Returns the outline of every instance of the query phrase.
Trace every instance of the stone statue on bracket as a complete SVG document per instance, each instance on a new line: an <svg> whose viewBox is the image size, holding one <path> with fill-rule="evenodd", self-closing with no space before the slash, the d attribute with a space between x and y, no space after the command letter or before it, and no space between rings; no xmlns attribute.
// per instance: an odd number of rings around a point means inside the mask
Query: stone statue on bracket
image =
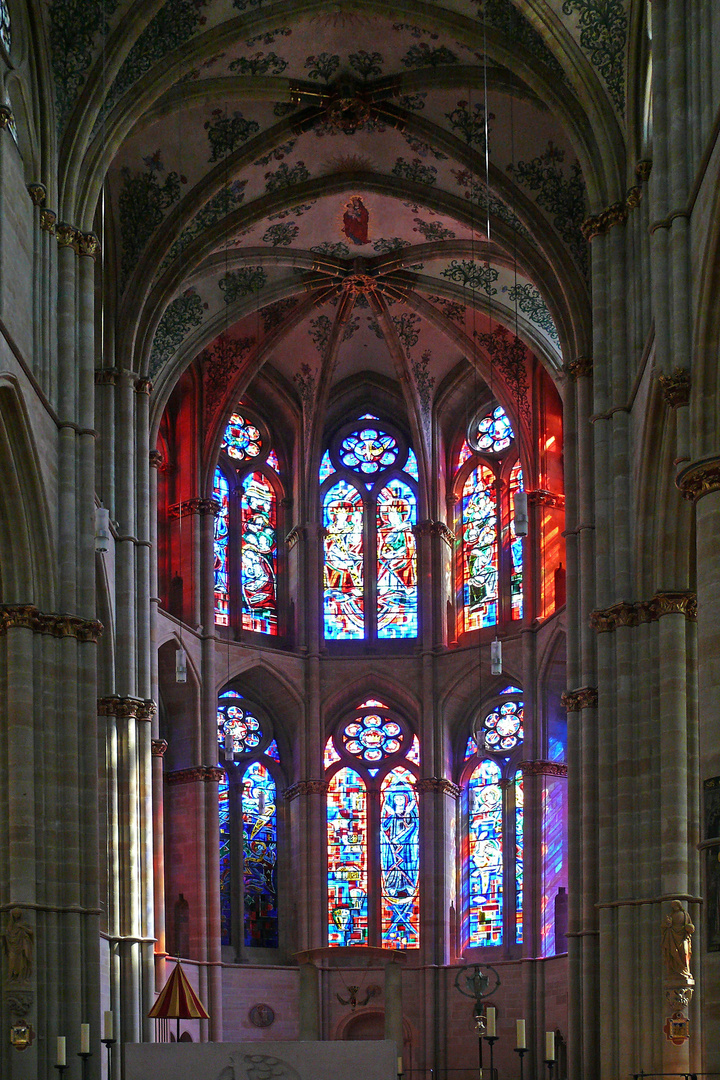
<svg viewBox="0 0 720 1080"><path fill-rule="evenodd" d="M3 949L7 962L7 981L11 983L22 983L28 981L32 973L32 965L34 934L34 930L23 921L23 912L18 906L10 910L8 920L2 937L3 941Z"/></svg>
<svg viewBox="0 0 720 1080"><path fill-rule="evenodd" d="M690 969L691 951L692 953L691 939L695 929L689 914L678 899L670 903L670 913L664 916L662 923L662 951L666 974L666 985L677 987L691 987L695 984Z"/></svg>

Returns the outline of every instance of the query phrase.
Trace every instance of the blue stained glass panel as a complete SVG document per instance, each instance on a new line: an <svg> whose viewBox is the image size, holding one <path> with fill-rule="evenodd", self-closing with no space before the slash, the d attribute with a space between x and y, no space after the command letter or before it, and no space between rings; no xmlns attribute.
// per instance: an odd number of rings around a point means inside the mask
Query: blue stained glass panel
<svg viewBox="0 0 720 1080"><path fill-rule="evenodd" d="M518 491L523 491L523 478L521 466L517 464L511 470L509 487L510 495L510 540L511 564L511 611L513 619L521 619L523 615L523 542L521 537L516 536L514 530L515 508L515 496Z"/></svg>
<svg viewBox="0 0 720 1080"><path fill-rule="evenodd" d="M474 946L502 945L503 941L503 813L500 766L493 761L483 760L473 772L468 785L469 811L469 945Z"/></svg>
<svg viewBox="0 0 720 1080"><path fill-rule="evenodd" d="M518 944L523 943L523 879L524 857L524 839L523 826L524 804L523 775L521 770L517 770L514 777L515 799L515 878L516 900L516 920L515 939Z"/></svg>
<svg viewBox="0 0 720 1080"><path fill-rule="evenodd" d="M478 747L475 738L471 735L468 739L464 759L466 760L478 754Z"/></svg>
<svg viewBox="0 0 720 1080"><path fill-rule="evenodd" d="M276 497L270 482L262 473L254 472L245 477L242 487L241 517L242 585L242 625L244 629L271 635L277 635L277 553L276 530Z"/></svg>
<svg viewBox="0 0 720 1080"><path fill-rule="evenodd" d="M335 471L331 461L329 451L326 451L320 463L319 476L320 484Z"/></svg>
<svg viewBox="0 0 720 1080"><path fill-rule="evenodd" d="M419 473L417 459L412 447L408 451L407 461L404 469L416 482L419 481Z"/></svg>
<svg viewBox="0 0 720 1080"><path fill-rule="evenodd" d="M233 413L227 425L221 445L221 450L226 452L230 456L242 461L256 458L260 454L262 446L260 432L254 425L247 421L238 413Z"/></svg>
<svg viewBox="0 0 720 1080"><path fill-rule="evenodd" d="M380 830L381 886L381 920L382 946L393 948L419 948L419 809L414 777L406 768L398 767L387 775L381 785Z"/></svg>
<svg viewBox="0 0 720 1080"><path fill-rule="evenodd" d="M279 763L280 759L279 751L276 740L274 738L270 743L265 751L266 755Z"/></svg>
<svg viewBox="0 0 720 1080"><path fill-rule="evenodd" d="M339 481L324 496L324 625L325 637L331 639L362 639L365 635L364 610L364 530L362 498L358 490L345 481Z"/></svg>
<svg viewBox="0 0 720 1080"><path fill-rule="evenodd" d="M399 447L394 437L378 428L366 427L353 432L343 439L339 453L340 460L345 467L366 476L373 476L393 465L399 455Z"/></svg>
<svg viewBox="0 0 720 1080"><path fill-rule="evenodd" d="M417 637L418 627L417 552L413 529L416 519L416 498L409 486L398 479L392 479L380 492L377 499L377 635L381 639Z"/></svg>
<svg viewBox="0 0 720 1080"><path fill-rule="evenodd" d="M507 694L518 694L522 693L521 688L513 685L509 685L500 692L504 695Z"/></svg>
<svg viewBox="0 0 720 1080"><path fill-rule="evenodd" d="M276 789L275 782L268 769L259 762L254 762L247 769L243 777L242 804L244 855L244 940L246 946L276 948L278 944L277 886L276 881L277 846Z"/></svg>
<svg viewBox="0 0 720 1080"><path fill-rule="evenodd" d="M216 625L228 625L229 619L228 549L229 495L229 484L223 472L218 467L214 473L213 497L220 505L220 511L214 519L214 577L215 621Z"/></svg>
<svg viewBox="0 0 720 1080"><path fill-rule="evenodd" d="M221 757L224 755L226 735L231 732L233 740L233 753L248 753L256 749L262 741L263 735L260 723L252 713L243 707L242 698L234 692L220 695L217 712L218 740Z"/></svg>
<svg viewBox="0 0 720 1080"><path fill-rule="evenodd" d="M506 449L514 438L514 434L509 420L502 407L498 406L480 421L474 436L474 441L478 450L485 452L499 453Z"/></svg>
<svg viewBox="0 0 720 1080"><path fill-rule="evenodd" d="M328 924L328 945L366 945L368 941L368 860L367 815L367 793L362 778L353 769L345 768L336 772L329 782L327 798Z"/></svg>
<svg viewBox="0 0 720 1080"><path fill-rule="evenodd" d="M464 626L465 631L496 624L498 620L498 542L496 485L494 473L487 466L479 465L468 477L464 485L462 501L463 575L463 592Z"/></svg>
<svg viewBox="0 0 720 1080"><path fill-rule="evenodd" d="M221 944L231 945L231 880L229 786L227 776L224 772L218 786L219 810L219 844L220 868Z"/></svg>

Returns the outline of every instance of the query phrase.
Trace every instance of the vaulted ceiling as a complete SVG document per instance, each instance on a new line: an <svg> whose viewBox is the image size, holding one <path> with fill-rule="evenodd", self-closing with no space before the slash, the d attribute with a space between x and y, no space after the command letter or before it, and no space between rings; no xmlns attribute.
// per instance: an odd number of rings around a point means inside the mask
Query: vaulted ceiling
<svg viewBox="0 0 720 1080"><path fill-rule="evenodd" d="M187 364L202 356L217 409L266 368L303 411L328 401L338 383L363 373L393 381L402 389L414 429L427 428L434 396L459 364L473 362L485 376L497 370L502 397L518 404L532 353L556 376L563 362L589 350L588 248L579 228L585 216L621 196L627 186L624 112L629 14L624 0L467 0L329 3L318 0L53 0L43 8L52 54L60 167L57 200L63 219L102 232L109 321L117 355L153 379L162 402Z"/></svg>

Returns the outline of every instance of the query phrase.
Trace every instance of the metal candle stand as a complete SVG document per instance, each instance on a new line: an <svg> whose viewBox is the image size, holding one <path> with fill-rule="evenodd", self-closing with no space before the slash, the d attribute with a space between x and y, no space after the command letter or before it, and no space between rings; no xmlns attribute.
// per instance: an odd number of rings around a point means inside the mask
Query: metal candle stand
<svg viewBox="0 0 720 1080"><path fill-rule="evenodd" d="M548 1069L548 1080L552 1080L553 1070L555 1063L555 1059L545 1059L545 1063Z"/></svg>
<svg viewBox="0 0 720 1080"><path fill-rule="evenodd" d="M112 1048L115 1044L116 1040L103 1038L101 1041L107 1050L107 1074L108 1080L110 1080L112 1073L111 1064Z"/></svg>
<svg viewBox="0 0 720 1080"><path fill-rule="evenodd" d="M498 1036L484 1036L484 1040L488 1043L490 1052L490 1080L494 1080L494 1044L497 1040Z"/></svg>
<svg viewBox="0 0 720 1080"><path fill-rule="evenodd" d="M524 1056L528 1051L526 1047L516 1047L515 1052L519 1055L520 1063L520 1080L524 1080L524 1064L523 1060Z"/></svg>
<svg viewBox="0 0 720 1080"><path fill-rule="evenodd" d="M82 1072L82 1080L86 1080L87 1072L87 1059L92 1056L91 1052L87 1051L85 1052L79 1052L77 1056L81 1058L82 1062L81 1070Z"/></svg>
<svg viewBox="0 0 720 1080"><path fill-rule="evenodd" d="M58 1070L60 1080L62 1080L63 1075L67 1068L67 1065L55 1064L54 1068Z"/></svg>

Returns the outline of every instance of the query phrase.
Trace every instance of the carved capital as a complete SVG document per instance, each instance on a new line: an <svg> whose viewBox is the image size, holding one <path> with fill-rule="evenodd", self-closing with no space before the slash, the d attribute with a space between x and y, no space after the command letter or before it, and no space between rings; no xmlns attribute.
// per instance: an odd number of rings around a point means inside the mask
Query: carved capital
<svg viewBox="0 0 720 1080"><path fill-rule="evenodd" d="M431 777L426 777L417 779L416 786L419 792L429 792L445 794L457 799L460 794L460 788L451 781L445 778Z"/></svg>
<svg viewBox="0 0 720 1080"><path fill-rule="evenodd" d="M666 402L672 407L676 407L688 404L691 390L691 378L690 371L685 368L676 368L670 375L661 374L658 379Z"/></svg>
<svg viewBox="0 0 720 1080"><path fill-rule="evenodd" d="M55 233L59 248L64 248L71 247L76 253L79 252L79 245L82 234L71 224L64 222L60 222L56 224Z"/></svg>
<svg viewBox="0 0 720 1080"><path fill-rule="evenodd" d="M596 687L583 687L573 691L569 691L561 695L561 704L567 712L573 712L580 711L586 708L596 707L598 702L598 692Z"/></svg>
<svg viewBox="0 0 720 1080"><path fill-rule="evenodd" d="M30 196L31 200L36 207L40 207L44 205L46 200L47 192L45 185L39 182L27 184L27 189Z"/></svg>
<svg viewBox="0 0 720 1080"><path fill-rule="evenodd" d="M94 377L96 385L117 385L121 374L119 370L114 366L109 368L95 369Z"/></svg>
<svg viewBox="0 0 720 1080"><path fill-rule="evenodd" d="M593 362L592 357L582 356L563 365L563 369L568 376L574 380L583 377L592 378L593 370Z"/></svg>
<svg viewBox="0 0 720 1080"><path fill-rule="evenodd" d="M166 782L170 785L181 785L193 783L219 783L225 775L224 770L218 766L212 766L202 765L191 768L173 771L165 774Z"/></svg>
<svg viewBox="0 0 720 1080"><path fill-rule="evenodd" d="M212 515L216 516L220 513L221 509L220 503L214 499L207 499L195 498L172 505L168 509L168 518L175 519L195 515Z"/></svg>
<svg viewBox="0 0 720 1080"><path fill-rule="evenodd" d="M641 182L646 183L649 179L651 172L653 163L651 159L643 159L638 161L635 167L635 174Z"/></svg>
<svg viewBox="0 0 720 1080"><path fill-rule="evenodd" d="M103 629L102 623L94 620L86 620L77 616L41 613L34 605L8 605L0 608L0 634L6 633L10 629L17 627L30 629L35 633L47 634L56 637L73 637L81 641L91 641L96 642Z"/></svg>
<svg viewBox="0 0 720 1080"><path fill-rule="evenodd" d="M307 780L298 782L285 789L284 798L288 801L292 801L298 797L313 794L327 795L329 783L325 780Z"/></svg>
<svg viewBox="0 0 720 1080"><path fill-rule="evenodd" d="M708 494L720 490L720 458L715 458L690 465L677 477L676 483L686 500L695 501Z"/></svg>
<svg viewBox="0 0 720 1080"><path fill-rule="evenodd" d="M56 213L50 209L42 208L40 215L40 228L54 236L56 225Z"/></svg>
<svg viewBox="0 0 720 1080"><path fill-rule="evenodd" d="M151 380L147 378L139 378L135 385L135 391L140 394L150 395L153 389L153 384Z"/></svg>
<svg viewBox="0 0 720 1080"><path fill-rule="evenodd" d="M151 744L151 753L153 757L163 758L168 748L168 744L166 740L162 739L152 739Z"/></svg>
<svg viewBox="0 0 720 1080"><path fill-rule="evenodd" d="M635 185L628 190L626 197L626 207L628 211L635 209L639 205L642 198L643 190L640 185Z"/></svg>
<svg viewBox="0 0 720 1080"><path fill-rule="evenodd" d="M78 232L77 248L79 255L95 259L100 255L101 249L100 241L96 235L90 232L86 233Z"/></svg>
<svg viewBox="0 0 720 1080"><path fill-rule="evenodd" d="M644 623L653 622L668 614L684 614L688 620L695 620L697 613L697 605L696 594L684 591L659 592L649 601L628 602L624 601L614 605L607 609L592 611L589 625L599 633L610 632L620 627L633 627Z"/></svg>
<svg viewBox="0 0 720 1080"><path fill-rule="evenodd" d="M581 232L585 240L589 243L597 236L602 234L604 230L602 226L601 215L590 215L580 225Z"/></svg>
<svg viewBox="0 0 720 1080"><path fill-rule="evenodd" d="M6 104L0 104L0 128L4 130L9 128L13 122L13 114L11 108Z"/></svg>
<svg viewBox="0 0 720 1080"><path fill-rule="evenodd" d="M300 525L296 525L291 528L286 537L286 543L289 550L293 550L300 540L304 538L307 531L305 526Z"/></svg>
<svg viewBox="0 0 720 1080"><path fill-rule="evenodd" d="M580 226L582 234L589 243L598 235L605 235L610 229L619 224L623 224L627 221L628 209L625 202L616 202L609 206L599 214L589 216Z"/></svg>
<svg viewBox="0 0 720 1080"><path fill-rule="evenodd" d="M567 777L567 764L563 762L555 762L544 760L537 760L533 761L521 761L519 766L524 776L533 775L541 775L563 777Z"/></svg>
<svg viewBox="0 0 720 1080"><path fill-rule="evenodd" d="M527 491L528 506L564 507L565 503L565 495L541 489Z"/></svg>
<svg viewBox="0 0 720 1080"><path fill-rule="evenodd" d="M134 718L142 720L150 720L155 715L156 709L155 702L150 699L142 699L126 696L111 695L97 700L98 715L119 718Z"/></svg>
<svg viewBox="0 0 720 1080"><path fill-rule="evenodd" d="M154 449L149 452L149 462L151 467L161 471L164 469L164 460L162 454L155 449Z"/></svg>

